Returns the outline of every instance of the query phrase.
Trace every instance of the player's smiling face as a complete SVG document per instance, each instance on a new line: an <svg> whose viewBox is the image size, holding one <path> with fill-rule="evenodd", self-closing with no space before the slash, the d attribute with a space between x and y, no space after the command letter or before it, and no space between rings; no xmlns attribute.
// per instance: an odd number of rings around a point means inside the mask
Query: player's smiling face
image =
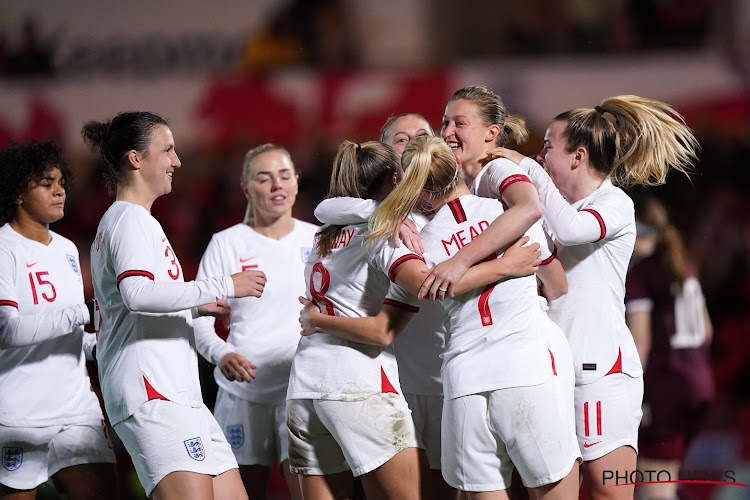
<svg viewBox="0 0 750 500"><path fill-rule="evenodd" d="M567 142L563 134L566 128L566 123L561 121L553 121L546 131L544 139L544 145L542 149L537 155L536 160L546 169L554 183L563 193L567 192L568 185L571 181L571 177L572 167L574 162L575 152L567 152Z"/></svg>
<svg viewBox="0 0 750 500"><path fill-rule="evenodd" d="M172 189L172 176L176 169L180 168L181 164L176 152L172 132L166 125L158 124L152 129L151 140L147 153L140 157L140 173L143 178L156 197L170 193Z"/></svg>
<svg viewBox="0 0 750 500"><path fill-rule="evenodd" d="M16 219L25 218L30 219L44 225L59 221L64 215L64 207L66 196L64 181L60 170L54 166L47 169L39 180L31 181L27 190L20 195L18 201L18 211Z"/></svg>
<svg viewBox="0 0 750 500"><path fill-rule="evenodd" d="M253 205L255 217L278 218L291 213L298 191L298 177L291 159L284 151L272 150L260 154L252 160L250 175L250 181L243 188L248 199Z"/></svg>
<svg viewBox="0 0 750 500"><path fill-rule="evenodd" d="M470 101L463 99L456 99L447 104L443 118L441 136L446 142L464 167L470 167L486 154L486 149L494 145L494 136L489 132L490 128L484 125L480 116L476 105Z"/></svg>
<svg viewBox="0 0 750 500"><path fill-rule="evenodd" d="M427 135L432 135L430 125L423 119L415 115L405 115L395 120L388 129L388 134L386 143L394 147L398 152L401 155L409 141L415 137Z"/></svg>

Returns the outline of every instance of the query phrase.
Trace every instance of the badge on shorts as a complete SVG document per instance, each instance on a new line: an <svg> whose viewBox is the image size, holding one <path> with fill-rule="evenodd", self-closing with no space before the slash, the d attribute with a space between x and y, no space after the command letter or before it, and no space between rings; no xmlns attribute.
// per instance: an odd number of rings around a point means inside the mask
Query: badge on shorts
<svg viewBox="0 0 750 500"><path fill-rule="evenodd" d="M23 461L23 448L19 447L2 447L2 459L3 467L7 470L12 472L20 468Z"/></svg>
<svg viewBox="0 0 750 500"><path fill-rule="evenodd" d="M205 451L200 437L196 437L185 440L184 443L187 451L190 457L194 460L199 461L203 461L205 458Z"/></svg>
<svg viewBox="0 0 750 500"><path fill-rule="evenodd" d="M67 259L70 266L74 273L79 277L81 277L81 272L77 261L75 257L69 254L66 254Z"/></svg>
<svg viewBox="0 0 750 500"><path fill-rule="evenodd" d="M227 426L227 439L233 450L234 449L239 449L244 443L244 428L242 424L239 425Z"/></svg>
<svg viewBox="0 0 750 500"><path fill-rule="evenodd" d="M302 260L303 263L307 263L307 259L308 260L311 253L312 248L300 248Z"/></svg>

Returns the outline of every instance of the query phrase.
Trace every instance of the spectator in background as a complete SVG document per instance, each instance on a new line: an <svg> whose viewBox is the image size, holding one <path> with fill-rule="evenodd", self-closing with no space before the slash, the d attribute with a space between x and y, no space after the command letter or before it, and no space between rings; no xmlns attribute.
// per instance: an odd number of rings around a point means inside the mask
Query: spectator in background
<svg viewBox="0 0 750 500"><path fill-rule="evenodd" d="M681 461L706 416L714 391L708 348L712 335L712 327L700 284L690 271L681 236L669 220L666 210L659 200L652 196L644 196L636 206L637 222L637 236L634 256L637 260L628 273L626 287L626 319L633 336L644 370L643 418L640 426L638 466L642 470L668 470L673 478L677 477ZM677 483L643 484L646 497L652 499L676 499L677 495Z"/></svg>

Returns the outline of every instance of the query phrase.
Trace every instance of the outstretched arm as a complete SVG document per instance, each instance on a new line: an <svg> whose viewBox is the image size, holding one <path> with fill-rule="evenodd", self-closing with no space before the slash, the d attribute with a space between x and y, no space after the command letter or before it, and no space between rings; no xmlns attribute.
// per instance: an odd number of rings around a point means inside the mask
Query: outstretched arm
<svg viewBox="0 0 750 500"><path fill-rule="evenodd" d="M20 315L16 305L0 305L0 348L5 349L15 347L21 347L35 345L50 339L66 335L76 331L79 326L88 323L90 319L88 309L85 304L79 304L44 314Z"/></svg>

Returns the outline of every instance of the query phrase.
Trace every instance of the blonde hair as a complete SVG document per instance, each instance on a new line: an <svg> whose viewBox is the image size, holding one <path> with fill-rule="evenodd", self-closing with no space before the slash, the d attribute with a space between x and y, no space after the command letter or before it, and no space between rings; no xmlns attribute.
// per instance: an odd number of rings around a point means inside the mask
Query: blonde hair
<svg viewBox="0 0 750 500"><path fill-rule="evenodd" d="M392 135L390 128L397 120L403 117L409 116L413 116L424 121L427 125L427 130L430 135L435 135L432 127L424 116L418 113L403 113L391 116L390 116L382 127L380 131L380 136L379 141L388 144L389 142L388 138L389 134Z"/></svg>
<svg viewBox="0 0 750 500"><path fill-rule="evenodd" d="M485 86L468 86L458 90L450 97L449 102L457 100L464 100L472 102L476 107L484 126L488 127L494 124L499 126L500 132L495 139L495 144L502 147L523 145L528 139L529 135L524 118L518 115L509 115L507 108L498 95Z"/></svg>
<svg viewBox="0 0 750 500"><path fill-rule="evenodd" d="M434 136L421 136L411 140L403 152L401 161L405 172L404 178L376 210L370 220L370 232L366 241L372 241L384 237L395 237L403 220L414 208L422 191L426 191L432 198L438 199L447 194L463 181L463 174L459 168L454 154L442 139Z"/></svg>
<svg viewBox="0 0 750 500"><path fill-rule="evenodd" d="M253 161L259 156L267 152L277 151L284 154L291 159L291 156L288 150L281 146L270 143L265 143L254 148L248 151L244 157L240 179L241 186L246 186L252 181L251 172ZM249 223L251 222L254 216L254 209L252 204L252 200L248 200L244 222ZM293 167L296 175L296 168L291 161Z"/></svg>
<svg viewBox="0 0 750 500"><path fill-rule="evenodd" d="M677 111L667 104L659 101L632 95L622 95L605 99L593 109L575 109L560 114L553 120L566 123L564 134L567 144L566 150L569 154L579 147L586 147L591 165L597 170L605 174L618 184L625 186L664 184L669 169L674 169L688 175L696 158L696 151L699 147L697 141ZM612 115L610 120L606 115Z"/></svg>
<svg viewBox="0 0 750 500"><path fill-rule="evenodd" d="M334 159L328 194L325 198L339 197L344 196L362 198L372 198L386 181L394 174L400 177L403 173L397 151L390 146L376 141L371 141L359 144L347 140L340 145ZM318 253L322 258L331 253L332 246L340 231L345 226L335 225L324 226L318 233L317 244Z"/></svg>

